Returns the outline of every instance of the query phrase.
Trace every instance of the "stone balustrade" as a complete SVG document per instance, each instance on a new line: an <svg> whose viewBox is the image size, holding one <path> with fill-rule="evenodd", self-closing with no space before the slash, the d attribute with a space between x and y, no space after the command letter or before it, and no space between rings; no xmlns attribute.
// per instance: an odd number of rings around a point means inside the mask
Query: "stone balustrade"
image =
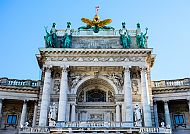
<svg viewBox="0 0 190 134"><path fill-rule="evenodd" d="M0 78L0 86L11 86L26 87L30 87L35 88L40 86L40 80L36 81L32 80L22 80L14 79L10 79L3 77L5 78Z"/></svg>
<svg viewBox="0 0 190 134"><path fill-rule="evenodd" d="M175 87L186 86L190 86L190 78L183 78L185 79L180 79L170 80L166 80L156 81L152 81L152 86L153 88L168 87Z"/></svg>
<svg viewBox="0 0 190 134"><path fill-rule="evenodd" d="M120 36L119 31L120 30L100 30L99 33L94 33L94 31L92 30L87 29L89 30L82 29L84 30L72 30L72 35L76 36L81 35L95 35L93 34L100 35L107 35ZM66 31L67 30L57 30L57 35L60 36L64 36L64 35ZM136 33L136 30L128 30L128 31L130 35L134 35L135 37Z"/></svg>
<svg viewBox="0 0 190 134"><path fill-rule="evenodd" d="M79 121L75 122L71 122L57 121L56 126L56 127L60 128L65 127L65 128L72 127L87 128L92 128L90 127L96 128L100 128L109 127L113 128L114 127L126 127L126 122L113 122L97 121L93 121L81 122Z"/></svg>

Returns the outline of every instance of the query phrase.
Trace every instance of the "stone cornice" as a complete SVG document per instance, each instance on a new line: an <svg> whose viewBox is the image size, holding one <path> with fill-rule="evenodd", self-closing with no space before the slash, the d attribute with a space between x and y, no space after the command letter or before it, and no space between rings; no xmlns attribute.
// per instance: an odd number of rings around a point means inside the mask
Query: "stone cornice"
<svg viewBox="0 0 190 134"><path fill-rule="evenodd" d="M88 54L92 55L95 54L95 55L99 54L103 54L110 55L108 54L117 55L139 55L137 54L144 55L149 54L153 51L152 50L151 48L147 49L82 49L66 48L68 49L60 48L40 48L39 50L41 55L42 54L50 54L48 55L54 54L63 55L61 54L66 55L73 55L71 54L78 55L90 55Z"/></svg>
<svg viewBox="0 0 190 134"><path fill-rule="evenodd" d="M152 67L153 61L154 63L155 56L152 56L152 50L151 48L147 49L80 49L66 48L68 49L60 48L39 48L40 54L36 55L40 69L46 60L55 61L76 61L84 61L89 60L90 62L93 61L97 62L98 61L103 62L107 61L110 62L117 61L115 62L122 61L127 62L132 60L134 62L140 61L140 63L142 59L141 57L143 57L150 60L148 60ZM135 61L131 58L136 58ZM145 61L144 59L143 63ZM140 58L141 58L141 59L137 59Z"/></svg>
<svg viewBox="0 0 190 134"><path fill-rule="evenodd" d="M179 87L168 87L156 88L152 88L152 93L153 95L158 94L174 93L185 92L190 91L190 86L181 86Z"/></svg>
<svg viewBox="0 0 190 134"><path fill-rule="evenodd" d="M11 86L0 86L0 91L9 92L23 93L32 94L38 94L40 89L38 88L23 87Z"/></svg>

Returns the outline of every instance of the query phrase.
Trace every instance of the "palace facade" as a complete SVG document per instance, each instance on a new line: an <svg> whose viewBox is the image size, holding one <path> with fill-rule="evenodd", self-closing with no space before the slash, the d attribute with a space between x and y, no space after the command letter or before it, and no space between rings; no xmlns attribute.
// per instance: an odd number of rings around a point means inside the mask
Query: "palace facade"
<svg viewBox="0 0 190 134"><path fill-rule="evenodd" d="M64 30L57 30L54 23L49 33L46 28L45 44L45 48L39 48L39 54L36 55L39 66L42 71L41 80L37 81L29 80L21 80L4 78L0 78L0 127L8 129L11 128L18 128L19 133L111 133L171 133L172 129L186 129L190 128L190 78L171 80L152 81L150 77L151 69L155 60L155 56L152 52L153 49L148 47L147 29L143 34L139 23L136 30L127 30L123 22L121 29L116 30L112 27L104 26L111 21L109 20L100 21L98 15L96 14L93 21L83 18L83 22L87 22L87 26L81 27L77 30L71 29L71 23L67 23L67 28Z"/></svg>

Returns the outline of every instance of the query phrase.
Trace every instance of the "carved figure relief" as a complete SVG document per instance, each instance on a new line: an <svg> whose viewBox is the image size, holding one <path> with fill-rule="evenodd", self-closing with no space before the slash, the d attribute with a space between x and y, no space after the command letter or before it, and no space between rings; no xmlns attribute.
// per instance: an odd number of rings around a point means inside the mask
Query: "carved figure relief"
<svg viewBox="0 0 190 134"><path fill-rule="evenodd" d="M84 100L84 91L81 91L78 97L78 102L83 102Z"/></svg>
<svg viewBox="0 0 190 134"><path fill-rule="evenodd" d="M134 120L135 118L134 122L134 126L137 127L141 127L142 125L142 113L139 105L137 104L136 103L134 110Z"/></svg>
<svg viewBox="0 0 190 134"><path fill-rule="evenodd" d="M60 80L54 80L53 92L54 90L57 94L59 92L60 88Z"/></svg>
<svg viewBox="0 0 190 134"><path fill-rule="evenodd" d="M50 104L49 116L49 120L51 120L56 121L57 117L57 107L55 103L54 102L51 106Z"/></svg>
<svg viewBox="0 0 190 134"><path fill-rule="evenodd" d="M74 88L80 80L81 80L88 75L84 74L71 74L70 77L70 84L71 88Z"/></svg>
<svg viewBox="0 0 190 134"><path fill-rule="evenodd" d="M113 73L114 74L110 74L102 75L106 77L112 81L113 81L113 82L118 88L118 90L122 90L123 80L122 76L118 74L117 75Z"/></svg>
<svg viewBox="0 0 190 134"><path fill-rule="evenodd" d="M132 92L136 95L139 91L138 81L136 80L132 80Z"/></svg>

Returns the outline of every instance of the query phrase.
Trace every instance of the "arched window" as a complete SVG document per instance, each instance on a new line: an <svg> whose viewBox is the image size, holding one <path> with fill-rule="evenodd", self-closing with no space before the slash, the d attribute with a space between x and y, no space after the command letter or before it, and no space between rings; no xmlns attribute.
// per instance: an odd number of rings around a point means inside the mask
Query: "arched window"
<svg viewBox="0 0 190 134"><path fill-rule="evenodd" d="M96 89L92 89L94 90L90 90L86 92L86 102L106 102L106 92L102 90Z"/></svg>

